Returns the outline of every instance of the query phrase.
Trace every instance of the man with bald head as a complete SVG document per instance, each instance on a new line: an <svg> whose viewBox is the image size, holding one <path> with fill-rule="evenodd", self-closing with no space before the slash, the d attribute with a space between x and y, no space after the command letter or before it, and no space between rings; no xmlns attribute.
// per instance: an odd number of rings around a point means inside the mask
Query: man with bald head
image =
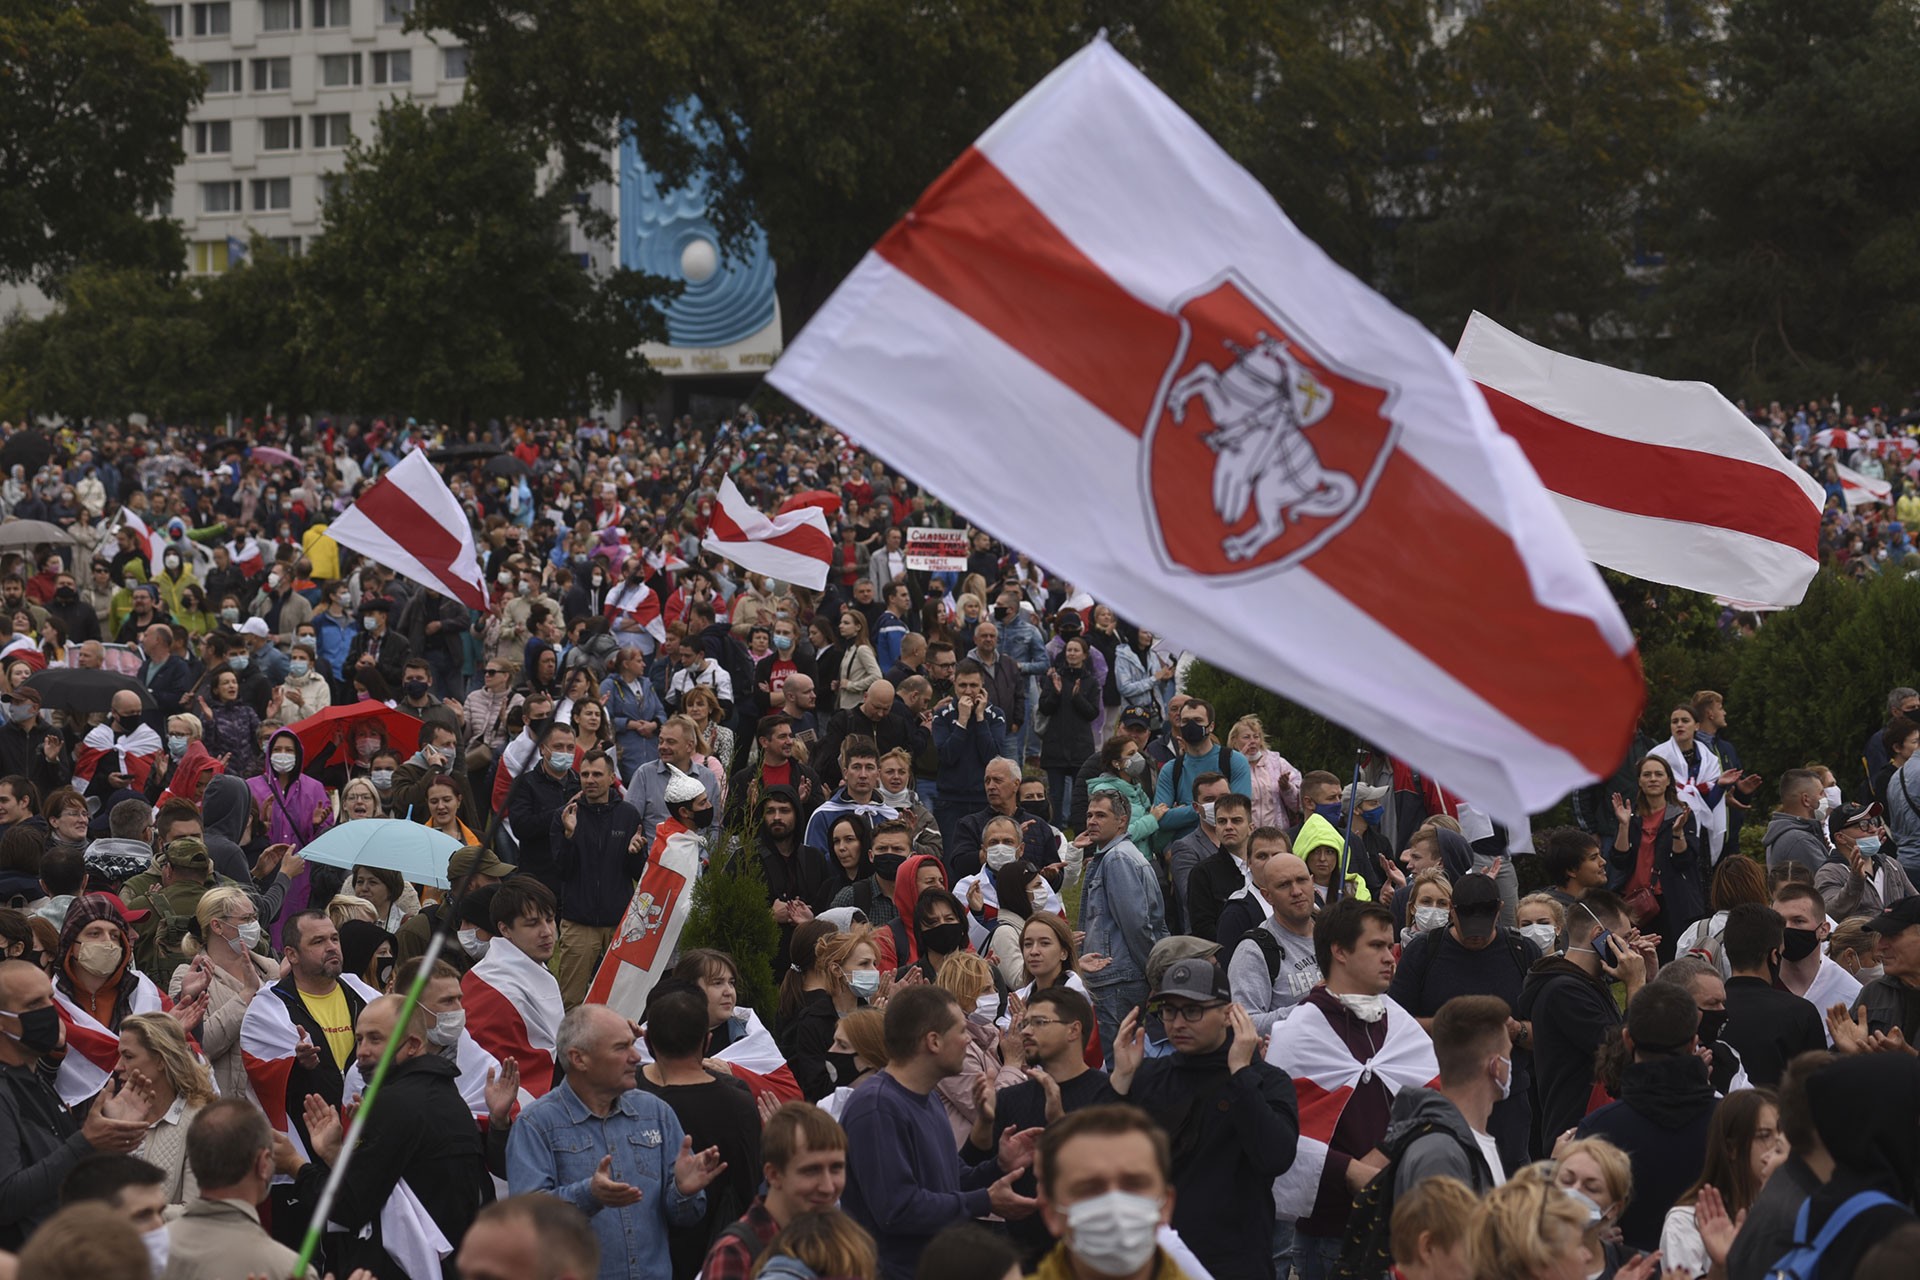
<svg viewBox="0 0 1920 1280"><path fill-rule="evenodd" d="M436 1273L441 1260L411 1232L401 1239L382 1239L382 1212L403 1182L449 1242L460 1240L492 1193L479 1129L457 1083L458 1067L429 1043L436 1020L423 1003L401 1024L402 996L389 995L367 1002L355 1024L355 1058L363 1079L371 1077L382 1054L393 1045L393 1058L380 1092L378 1122L367 1126L354 1153L353 1176L343 1181L329 1217L354 1237L371 1224L371 1237L350 1240L338 1270L366 1267L379 1275ZM327 1175L324 1159L333 1155L319 1139L321 1129L314 1128L317 1160L298 1174L300 1186L317 1188ZM431 1259L425 1269L415 1260Z"/></svg>
<svg viewBox="0 0 1920 1280"><path fill-rule="evenodd" d="M810 761L817 763L818 748L822 727L817 711L817 689L813 678L805 673L796 671L787 676L782 686L781 712L793 723L793 740L806 749Z"/></svg>
<svg viewBox="0 0 1920 1280"><path fill-rule="evenodd" d="M98 640L89 640L80 644L76 657L76 664L79 669L98 670L104 666L104 647Z"/></svg>
<svg viewBox="0 0 1920 1280"><path fill-rule="evenodd" d="M73 775L74 786L88 795L105 797L124 788L144 789L162 745L160 736L144 716L140 695L124 688L113 695L108 721L90 728L76 754Z"/></svg>
<svg viewBox="0 0 1920 1280"><path fill-rule="evenodd" d="M929 736L927 729L903 705L897 706L896 686L884 679L872 682L859 705L834 713L828 722L821 746L814 759L815 768L827 786L838 786L843 780L838 760L840 745L851 737L872 737L881 756L896 748L905 748L912 756L926 746Z"/></svg>
<svg viewBox="0 0 1920 1280"><path fill-rule="evenodd" d="M980 870L982 834L987 823L996 817L1010 818L1021 828L1022 858L1043 869L1061 861L1059 834L1048 822L1019 808L1020 770L1003 756L988 761L983 771L986 805L958 819L950 835L945 837L945 856L952 875L957 879Z"/></svg>

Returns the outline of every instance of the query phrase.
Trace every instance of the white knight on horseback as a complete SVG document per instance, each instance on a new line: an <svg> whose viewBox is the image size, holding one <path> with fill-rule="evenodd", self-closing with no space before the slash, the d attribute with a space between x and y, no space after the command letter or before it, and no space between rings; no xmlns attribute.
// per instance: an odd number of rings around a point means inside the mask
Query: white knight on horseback
<svg viewBox="0 0 1920 1280"><path fill-rule="evenodd" d="M1237 358L1223 372L1203 362L1173 382L1166 405L1175 424L1182 423L1190 400L1197 395L1204 401L1214 426L1202 439L1217 455L1212 487L1216 512L1227 526L1238 524L1252 504L1258 522L1251 528L1222 540L1228 560L1247 560L1285 532L1288 522L1310 516L1335 517L1345 513L1357 499L1358 485L1353 476L1325 468L1303 429L1326 415L1331 406L1331 394L1283 344L1261 331L1251 348L1225 343Z"/></svg>

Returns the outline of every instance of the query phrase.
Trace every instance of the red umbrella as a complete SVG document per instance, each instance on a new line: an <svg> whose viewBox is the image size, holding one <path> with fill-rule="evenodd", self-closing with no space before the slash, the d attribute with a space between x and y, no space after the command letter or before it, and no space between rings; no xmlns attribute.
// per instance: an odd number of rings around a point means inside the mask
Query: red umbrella
<svg viewBox="0 0 1920 1280"><path fill-rule="evenodd" d="M254 446L249 457L256 461L262 461L272 464L290 464L301 466L299 460L292 454L285 450L270 446Z"/></svg>
<svg viewBox="0 0 1920 1280"><path fill-rule="evenodd" d="M842 509L842 499L837 495L829 491L816 489L797 493L785 500L779 507L776 514L784 514L807 507L820 507L827 515L837 515Z"/></svg>
<svg viewBox="0 0 1920 1280"><path fill-rule="evenodd" d="M418 749L422 721L375 699L329 707L290 726L289 730L300 741L309 769L332 762L327 756L336 742L351 743L355 725L366 722L376 722L385 729L388 741L404 758Z"/></svg>

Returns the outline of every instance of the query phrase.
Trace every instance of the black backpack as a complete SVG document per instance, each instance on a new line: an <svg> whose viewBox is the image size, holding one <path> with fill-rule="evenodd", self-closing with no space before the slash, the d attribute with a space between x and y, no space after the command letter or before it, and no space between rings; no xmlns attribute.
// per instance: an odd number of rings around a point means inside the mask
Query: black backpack
<svg viewBox="0 0 1920 1280"><path fill-rule="evenodd" d="M1435 1122L1427 1121L1414 1126L1379 1147L1388 1162L1354 1197L1340 1256L1331 1274L1334 1280L1377 1280L1391 1273L1393 1264L1389 1230L1396 1201L1395 1185L1400 1161L1415 1142L1436 1133L1454 1136ZM1469 1155L1484 1162L1484 1158L1476 1147Z"/></svg>
<svg viewBox="0 0 1920 1280"><path fill-rule="evenodd" d="M1253 941L1258 945L1265 959L1270 983L1277 981L1283 960L1283 953L1278 939L1263 926L1256 926L1243 934L1239 942ZM1236 942L1235 951L1239 947Z"/></svg>

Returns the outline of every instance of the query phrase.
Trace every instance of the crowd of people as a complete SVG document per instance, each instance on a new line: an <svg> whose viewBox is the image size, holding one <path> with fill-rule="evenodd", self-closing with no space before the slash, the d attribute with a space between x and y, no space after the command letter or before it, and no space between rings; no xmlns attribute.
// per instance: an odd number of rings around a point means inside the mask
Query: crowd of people
<svg viewBox="0 0 1920 1280"><path fill-rule="evenodd" d="M1375 750L1348 777L1288 762L1258 718L1195 696L1191 655L951 513L818 422L739 414L720 424L519 422L458 437L414 423L256 424L221 440L166 428L12 433L0 445L0 720L0 1242L23 1276L229 1280L288 1275L317 1223L315 1277L714 1280L1207 1280L1892 1276L1920 1236L1920 762L1920 691L1895 688L1855 767L1810 765L1779 777L1774 811L1754 814L1763 779L1741 769L1727 698L1701 690L1528 853L1413 767ZM591 996L645 869L692 837L705 874L739 870L763 882L777 997L742 1004L744 953L684 946L631 1017ZM441 465L471 521L492 602L477 610L335 544L328 523L416 446ZM836 533L823 591L753 575L701 549L723 473L761 510L818 504ZM399 819L453 838L443 888L387 867L376 838L350 869L302 855L340 825ZM908 529L966 529L964 569L911 563ZM1764 861L1741 854L1741 827L1764 822ZM9 545L9 525L55 526Z"/></svg>

